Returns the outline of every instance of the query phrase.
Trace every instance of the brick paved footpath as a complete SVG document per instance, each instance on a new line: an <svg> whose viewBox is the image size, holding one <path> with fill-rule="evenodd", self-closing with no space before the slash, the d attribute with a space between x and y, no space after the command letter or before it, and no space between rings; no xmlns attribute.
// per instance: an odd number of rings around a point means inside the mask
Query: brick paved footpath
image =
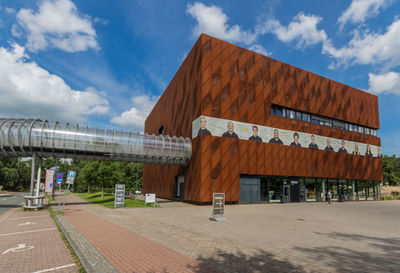
<svg viewBox="0 0 400 273"><path fill-rule="evenodd" d="M28 211L24 212L21 208L16 209L12 209L4 213L0 217L0 272L14 273L33 272L77 272L77 268L69 251L47 210L41 211Z"/></svg>
<svg viewBox="0 0 400 273"><path fill-rule="evenodd" d="M227 221L219 223L207 220L211 215L211 206L195 206L183 203L163 202L160 208L136 208L110 209L99 205L91 204L72 195L67 202L81 204L73 209L85 211L106 221L137 234L196 261L197 265L188 269L199 273L204 266L209 266L223 272L368 272L399 272L400 264L399 256L400 252L400 201L368 202L349 202L328 204L324 203L310 203L242 205L226 206ZM107 240L112 241L114 237L108 234ZM178 271L165 269L164 272L176 272ZM83 226L85 220L81 218ZM154 259L161 257L156 255ZM126 249L131 249L128 245Z"/></svg>
<svg viewBox="0 0 400 273"><path fill-rule="evenodd" d="M74 227L83 236L95 247L100 254L104 257L120 272L177 272L181 273L188 272L198 272L217 273L219 271L207 265L200 263L193 259L127 229L121 227L103 219L85 210L83 205L77 205L69 202L73 201L80 203L85 202L74 196L68 196L69 204L66 205L64 216Z"/></svg>

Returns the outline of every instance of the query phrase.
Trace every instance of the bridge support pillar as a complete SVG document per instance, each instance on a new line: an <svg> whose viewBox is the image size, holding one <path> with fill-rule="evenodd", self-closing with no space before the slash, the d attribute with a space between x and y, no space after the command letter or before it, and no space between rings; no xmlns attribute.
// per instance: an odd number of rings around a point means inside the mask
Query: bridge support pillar
<svg viewBox="0 0 400 273"><path fill-rule="evenodd" d="M43 208L43 200L44 196L40 196L40 181L42 162L42 158L39 158L39 163L37 181L36 192L36 196L34 196L34 190L36 159L36 153L34 153L32 157L31 175L30 194L31 195L25 196L24 195L25 202L24 209L38 210Z"/></svg>

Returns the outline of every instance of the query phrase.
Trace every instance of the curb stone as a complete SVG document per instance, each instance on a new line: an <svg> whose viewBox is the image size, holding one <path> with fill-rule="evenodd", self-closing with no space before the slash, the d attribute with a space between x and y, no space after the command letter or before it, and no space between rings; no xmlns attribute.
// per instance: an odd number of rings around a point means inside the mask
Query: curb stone
<svg viewBox="0 0 400 273"><path fill-rule="evenodd" d="M75 252L82 265L83 265L87 273L119 273L89 242L67 221L63 215L54 215L52 210L51 212L59 225L61 230Z"/></svg>

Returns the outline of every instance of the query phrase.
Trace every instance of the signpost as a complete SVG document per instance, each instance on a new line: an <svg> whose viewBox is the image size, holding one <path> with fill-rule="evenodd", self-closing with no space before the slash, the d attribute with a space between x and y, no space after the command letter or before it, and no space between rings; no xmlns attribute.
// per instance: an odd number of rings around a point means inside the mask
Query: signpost
<svg viewBox="0 0 400 273"><path fill-rule="evenodd" d="M147 204L154 204L152 205L156 206L158 205L156 199L156 194L146 194L145 197L145 206L147 206Z"/></svg>
<svg viewBox="0 0 400 273"><path fill-rule="evenodd" d="M60 206L61 190L61 184L63 180L63 173L57 173L56 176L56 180L59 187L59 194L58 203L58 207L60 210Z"/></svg>
<svg viewBox="0 0 400 273"><path fill-rule="evenodd" d="M45 192L48 193L52 193L53 189L53 184L55 171L51 169L47 169L49 170L46 170L45 185Z"/></svg>
<svg viewBox="0 0 400 273"><path fill-rule="evenodd" d="M114 206L115 208L120 207L124 207L125 191L125 184L116 184L115 187L115 199Z"/></svg>
<svg viewBox="0 0 400 273"><path fill-rule="evenodd" d="M63 208L62 211L64 211L64 209L66 201L66 195L68 195L68 193L70 185L73 185L76 174L76 172L74 171L68 171L68 175L67 177L66 184L68 185L66 191L65 195L64 196Z"/></svg>
<svg viewBox="0 0 400 273"><path fill-rule="evenodd" d="M213 197L212 214L212 220L217 221L225 221L226 219L224 216L225 197L225 193L213 193Z"/></svg>
<svg viewBox="0 0 400 273"><path fill-rule="evenodd" d="M76 172L74 171L68 171L68 175L67 177L66 184L68 184L69 185L74 183L75 175L76 177Z"/></svg>
<svg viewBox="0 0 400 273"><path fill-rule="evenodd" d="M59 184L61 184L63 180L63 173L57 173L56 177L58 185Z"/></svg>

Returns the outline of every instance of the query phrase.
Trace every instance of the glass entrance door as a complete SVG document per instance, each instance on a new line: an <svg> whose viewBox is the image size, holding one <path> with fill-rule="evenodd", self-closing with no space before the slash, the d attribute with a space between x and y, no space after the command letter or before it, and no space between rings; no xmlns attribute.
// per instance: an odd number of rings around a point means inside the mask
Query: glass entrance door
<svg viewBox="0 0 400 273"><path fill-rule="evenodd" d="M327 191L331 190L332 195L332 199L333 201L337 201L338 199L338 184L337 179L328 179L327 184Z"/></svg>
<svg viewBox="0 0 400 273"><path fill-rule="evenodd" d="M290 195L291 197L290 192L290 185L284 185L283 188L283 192L285 200L285 203L290 202L291 198Z"/></svg>
<svg viewBox="0 0 400 273"><path fill-rule="evenodd" d="M299 180L291 180L290 183L290 201L293 202L300 202L300 185Z"/></svg>

